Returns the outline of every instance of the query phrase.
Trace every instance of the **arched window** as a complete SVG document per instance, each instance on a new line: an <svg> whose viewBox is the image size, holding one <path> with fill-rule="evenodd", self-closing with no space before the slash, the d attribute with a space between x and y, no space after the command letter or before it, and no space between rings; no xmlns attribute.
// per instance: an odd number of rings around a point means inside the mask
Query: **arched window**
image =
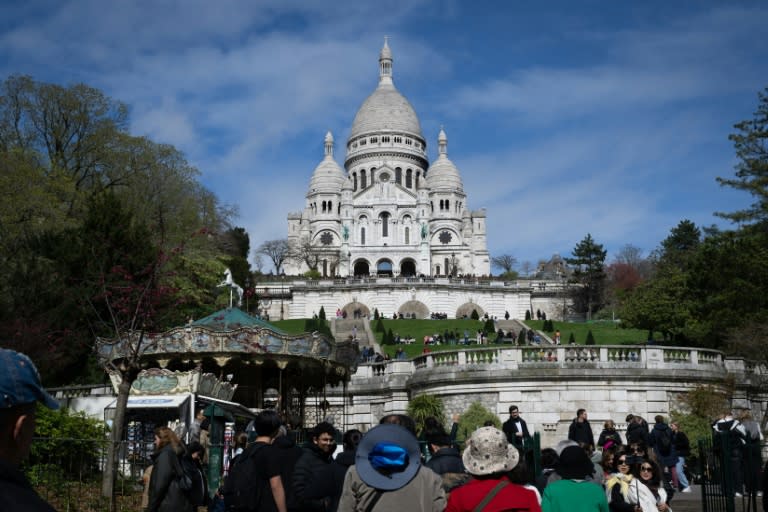
<svg viewBox="0 0 768 512"><path fill-rule="evenodd" d="M328 213L332 213L332 201L328 201L327 208Z"/></svg>
<svg viewBox="0 0 768 512"><path fill-rule="evenodd" d="M440 265L436 265L436 270L435 274L439 276L440 275L440 271L441 269Z"/></svg>
<svg viewBox="0 0 768 512"><path fill-rule="evenodd" d="M365 245L366 243L365 234L366 236L365 227L361 227L360 236L360 241L361 245Z"/></svg>
<svg viewBox="0 0 768 512"><path fill-rule="evenodd" d="M380 218L382 225L382 237L388 237L388 224L389 214L386 212L384 212L380 214Z"/></svg>
<svg viewBox="0 0 768 512"><path fill-rule="evenodd" d="M363 168L360 172L360 188L364 190L367 186L367 177L366 172Z"/></svg>
<svg viewBox="0 0 768 512"><path fill-rule="evenodd" d="M449 200L445 200L445 210L449 210Z"/></svg>
<svg viewBox="0 0 768 512"><path fill-rule="evenodd" d="M374 174L376 170L375 166L370 169L370 183L372 187L373 185L375 180L374 179Z"/></svg>
<svg viewBox="0 0 768 512"><path fill-rule="evenodd" d="M322 201L322 212L325 213L326 211L326 201Z"/></svg>
<svg viewBox="0 0 768 512"><path fill-rule="evenodd" d="M412 170L410 169L409 168L406 172L406 188L412 188Z"/></svg>
<svg viewBox="0 0 768 512"><path fill-rule="evenodd" d="M441 212L444 208L444 200L441 199L439 203L439 208Z"/></svg>
<svg viewBox="0 0 768 512"><path fill-rule="evenodd" d="M405 227L404 232L404 241L406 245L409 245L410 243L410 234L409 227Z"/></svg>
<svg viewBox="0 0 768 512"><path fill-rule="evenodd" d="M398 166L395 170L395 180L396 184L402 184L402 169L399 167Z"/></svg>
<svg viewBox="0 0 768 512"><path fill-rule="evenodd" d="M415 185L418 190L419 186L420 173L418 170L416 174Z"/></svg>
<svg viewBox="0 0 768 512"><path fill-rule="evenodd" d="M353 190L356 191L357 189L358 184L357 181L357 173L353 173Z"/></svg>

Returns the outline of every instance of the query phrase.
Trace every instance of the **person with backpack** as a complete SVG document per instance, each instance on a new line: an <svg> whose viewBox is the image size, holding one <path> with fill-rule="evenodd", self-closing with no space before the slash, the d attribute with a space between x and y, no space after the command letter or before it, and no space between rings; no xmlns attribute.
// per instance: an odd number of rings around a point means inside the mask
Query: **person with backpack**
<svg viewBox="0 0 768 512"><path fill-rule="evenodd" d="M674 449L673 438L674 433L670 427L665 423L663 415L659 415L655 416L655 423L649 437L650 439L650 446L654 451L658 462L663 469L664 474L669 474L671 478L673 489L679 487L679 485L676 468L678 458Z"/></svg>
<svg viewBox="0 0 768 512"><path fill-rule="evenodd" d="M236 457L224 484L222 493L227 512L287 512L286 495L281 476L280 454L277 447L273 446L273 442L279 432L281 424L278 414L273 410L262 410L251 423L256 437L243 453Z"/></svg>
<svg viewBox="0 0 768 512"><path fill-rule="evenodd" d="M155 445L156 449L153 455L153 469L150 476L147 512L175 512L192 510L192 504L188 497L187 492L182 488L186 486L182 482L185 475L182 467L181 458L185 452L184 447L174 431L167 427L163 426L155 428Z"/></svg>

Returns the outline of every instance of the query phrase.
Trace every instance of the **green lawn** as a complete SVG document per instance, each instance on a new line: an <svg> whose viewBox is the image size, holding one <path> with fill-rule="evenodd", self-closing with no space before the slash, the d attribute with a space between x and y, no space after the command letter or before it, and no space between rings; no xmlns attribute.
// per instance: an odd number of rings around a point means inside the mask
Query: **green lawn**
<svg viewBox="0 0 768 512"><path fill-rule="evenodd" d="M561 334L561 343L567 344L571 333L573 333L575 340L577 344L584 344L588 333L591 329L596 344L618 345L625 344L645 344L648 338L648 330L622 328L610 321L604 322L577 323L567 322L559 322L553 321L554 328L560 330ZM532 320L524 323L537 330L541 330L544 321ZM661 339L661 333L655 333L655 339ZM548 333L552 338L554 333Z"/></svg>
<svg viewBox="0 0 768 512"><path fill-rule="evenodd" d="M467 329L470 341L475 341L477 330L483 327L483 322L479 321L463 319L429 320L407 319L384 319L383 323L386 329L392 329L393 334L398 334L403 338L412 337L417 341L410 345L400 345L405 351L408 358L420 355L424 348L423 340L426 335L443 334L447 331L455 331L461 339ZM648 336L645 330L621 328L610 322L572 323L554 321L554 328L561 330L561 344L567 344L571 333L573 333L577 344L585 344L588 331L592 331L596 344L620 345L625 344L645 344ZM304 332L305 318L270 322L288 334L296 334ZM452 350L464 347L463 345L442 345L429 347L431 351L442 350ZM534 320L525 322L529 327L539 330L543 327L543 321ZM397 346L385 346L384 349L390 356L394 356ZM372 320L371 327L379 343L383 333L374 331L376 322ZM655 339L661 339L660 333L655 333ZM495 340L495 335L490 335L490 341ZM472 343L471 347L478 347Z"/></svg>

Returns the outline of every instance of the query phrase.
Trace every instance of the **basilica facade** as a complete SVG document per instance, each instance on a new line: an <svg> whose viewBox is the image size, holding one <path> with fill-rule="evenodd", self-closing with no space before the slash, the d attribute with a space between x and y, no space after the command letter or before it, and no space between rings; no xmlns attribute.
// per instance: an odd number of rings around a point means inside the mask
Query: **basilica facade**
<svg viewBox="0 0 768 512"><path fill-rule="evenodd" d="M285 273L298 275L313 267L324 276L449 276L490 274L490 262L486 238L486 214L484 209L470 210L459 171L448 157L448 140L444 129L438 134L438 158L430 164L427 152L427 142L412 104L395 88L393 80L393 59L386 40L379 56L379 84L356 113L346 145L344 169L334 159L334 138L330 132L325 135L324 157L311 176L304 211L288 214L288 240L297 256L285 265Z"/></svg>

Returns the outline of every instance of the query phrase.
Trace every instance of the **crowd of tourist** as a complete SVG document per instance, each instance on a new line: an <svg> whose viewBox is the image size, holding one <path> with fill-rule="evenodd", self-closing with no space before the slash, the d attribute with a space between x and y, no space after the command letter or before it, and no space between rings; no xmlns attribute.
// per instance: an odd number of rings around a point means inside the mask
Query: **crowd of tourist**
<svg viewBox="0 0 768 512"><path fill-rule="evenodd" d="M206 506L210 512L252 510L271 512L475 511L614 512L671 512L670 503L677 492L692 492L684 467L690 452L690 442L678 423L667 424L663 416L656 416L651 426L640 415L628 414L625 440L612 420L605 421L596 443L587 410L579 409L569 427L568 438L540 452L541 472L534 475L529 466L533 459L531 433L517 406L513 405L501 430L490 420L470 434L461 448L456 443L457 419L449 433L438 419L427 417L420 432L411 416L390 413L366 433L351 428L342 435L343 450L337 453L337 429L332 423L322 422L311 429L306 447L300 448L276 411L262 410L245 430L235 436L235 447L228 473L215 497L209 500L203 467L206 453L203 424L186 447L170 427L156 428L152 469L146 473L146 495L142 510L196 512ZM33 363L22 354L0 348L0 499L5 510L51 511L55 510L38 496L19 467L29 452L34 430L36 402L55 409L59 405L43 388ZM723 478L722 493L736 499L744 493L760 497L766 482L759 480L762 434L759 424L745 411L739 418L724 413L712 426L722 454L731 459L732 478Z"/></svg>

